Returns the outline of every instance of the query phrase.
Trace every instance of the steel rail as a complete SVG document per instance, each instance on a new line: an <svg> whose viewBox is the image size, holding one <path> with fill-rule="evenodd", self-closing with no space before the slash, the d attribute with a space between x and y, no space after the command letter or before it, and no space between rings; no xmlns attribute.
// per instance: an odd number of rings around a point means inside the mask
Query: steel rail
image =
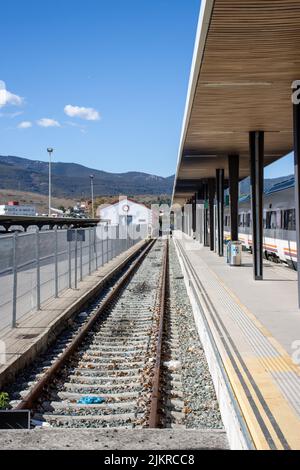
<svg viewBox="0 0 300 470"><path fill-rule="evenodd" d="M163 331L165 306L167 286L168 264L168 258L169 250L168 241L167 239L165 249L163 263L161 279L159 289L159 324L157 338L156 352L156 356L154 368L154 373L152 381L152 391L151 396L150 411L148 423L148 428L155 428L159 427L159 412L160 390L161 359L162 351Z"/></svg>
<svg viewBox="0 0 300 470"><path fill-rule="evenodd" d="M109 305L119 294L125 284L133 273L141 263L152 247L157 239L154 239L147 245L135 261L131 265L124 275L116 282L111 291L104 300L97 310L89 319L78 332L59 358L55 362L43 375L29 392L13 410L19 410L32 409L34 404L40 396L45 388L73 353L82 342L88 333L104 311Z"/></svg>

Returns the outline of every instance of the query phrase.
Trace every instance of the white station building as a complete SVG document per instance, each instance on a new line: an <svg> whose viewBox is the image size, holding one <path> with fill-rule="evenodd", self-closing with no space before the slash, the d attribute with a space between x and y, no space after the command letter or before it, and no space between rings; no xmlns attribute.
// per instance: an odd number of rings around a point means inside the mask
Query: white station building
<svg viewBox="0 0 300 470"><path fill-rule="evenodd" d="M28 205L10 204L6 204L4 205L0 205L0 215L17 216L30 216L28 217L36 216L36 210L34 206Z"/></svg>
<svg viewBox="0 0 300 470"><path fill-rule="evenodd" d="M123 226L132 224L137 225L147 225L148 229L148 233L152 233L153 221L153 217L152 210L147 207L142 203L138 203L126 197L127 198L121 198L117 201L109 205L105 204L98 207L97 211L97 215L103 223L110 225L123 225Z"/></svg>

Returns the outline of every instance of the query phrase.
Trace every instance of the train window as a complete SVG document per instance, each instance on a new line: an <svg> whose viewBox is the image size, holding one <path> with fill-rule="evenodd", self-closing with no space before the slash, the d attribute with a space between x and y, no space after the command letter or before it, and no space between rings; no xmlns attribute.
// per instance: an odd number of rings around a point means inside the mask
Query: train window
<svg viewBox="0 0 300 470"><path fill-rule="evenodd" d="M239 219L238 223L239 227L242 227L243 225L243 214L239 214L239 218L238 221Z"/></svg>
<svg viewBox="0 0 300 470"><path fill-rule="evenodd" d="M284 210L282 210L280 211L281 215L281 221L280 228L283 229L284 229Z"/></svg>
<svg viewBox="0 0 300 470"><path fill-rule="evenodd" d="M251 227L251 215L249 212L247 215L247 227Z"/></svg>
<svg viewBox="0 0 300 470"><path fill-rule="evenodd" d="M281 229L282 227L282 212L281 210L277 210L276 213L276 227L277 229Z"/></svg>
<svg viewBox="0 0 300 470"><path fill-rule="evenodd" d="M266 213L266 221L265 228L268 229L276 229L277 227L277 212L275 211L269 211L267 212Z"/></svg>
<svg viewBox="0 0 300 470"><path fill-rule="evenodd" d="M277 214L276 211L272 211L271 214L270 221L271 229L276 229L277 227L277 217L276 219Z"/></svg>
<svg viewBox="0 0 300 470"><path fill-rule="evenodd" d="M287 230L296 230L296 224L295 209L289 209L284 211L284 229Z"/></svg>

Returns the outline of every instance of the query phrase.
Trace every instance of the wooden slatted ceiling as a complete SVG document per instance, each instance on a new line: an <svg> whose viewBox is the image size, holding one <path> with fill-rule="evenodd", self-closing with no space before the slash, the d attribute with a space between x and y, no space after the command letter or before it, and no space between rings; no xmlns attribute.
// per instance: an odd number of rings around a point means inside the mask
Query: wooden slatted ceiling
<svg viewBox="0 0 300 470"><path fill-rule="evenodd" d="M293 149L291 89L291 83L300 77L300 1L280 0L215 0L202 63L183 147L183 155L216 155L209 164L206 156L202 164L198 157L194 164L192 158L182 160L177 178L196 179L215 176L215 168L225 164L225 174L227 178L227 167L225 155L238 152L241 156L241 177L247 176L249 172L248 158L250 130L265 130L265 142L266 164L270 163Z"/></svg>

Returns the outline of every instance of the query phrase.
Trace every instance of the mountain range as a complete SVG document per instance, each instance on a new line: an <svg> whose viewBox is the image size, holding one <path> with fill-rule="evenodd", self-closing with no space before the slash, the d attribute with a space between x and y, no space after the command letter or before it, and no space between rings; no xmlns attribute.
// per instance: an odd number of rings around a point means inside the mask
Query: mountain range
<svg viewBox="0 0 300 470"><path fill-rule="evenodd" d="M173 186L174 176L166 177L162 177L141 172L113 173L92 169L76 163L72 163L52 162L52 190L53 196L60 197L82 198L90 197L91 190L90 183L90 174L94 175L94 195L113 195L124 194L128 195L143 194L171 194ZM15 156L0 156L0 189L15 189L21 191L28 191L41 194L48 194L48 163L41 161L28 159Z"/></svg>
<svg viewBox="0 0 300 470"><path fill-rule="evenodd" d="M173 187L174 175L167 177L162 177L141 172L111 173L99 170L92 169L76 163L72 163L52 162L52 194L57 197L78 198L86 198L90 197L91 190L90 185L90 175L94 174L94 192L95 196L112 196L121 194L132 195L158 195L162 194L171 195ZM0 156L0 189L16 190L36 193L44 195L48 195L48 162L23 158L15 156ZM278 183L288 178L287 176L265 179L264 182L265 189L269 189L273 184ZM247 178L240 182L240 194L249 194L250 190L250 179Z"/></svg>

